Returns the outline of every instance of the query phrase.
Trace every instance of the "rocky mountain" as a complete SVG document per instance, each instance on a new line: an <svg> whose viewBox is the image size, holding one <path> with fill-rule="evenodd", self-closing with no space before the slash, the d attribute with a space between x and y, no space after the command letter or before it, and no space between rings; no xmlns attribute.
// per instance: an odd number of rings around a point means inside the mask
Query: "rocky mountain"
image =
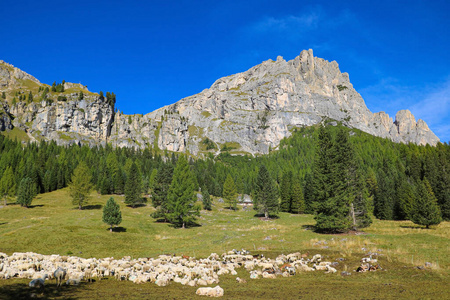
<svg viewBox="0 0 450 300"><path fill-rule="evenodd" d="M0 91L6 91L6 100L0 113L0 130L9 130L14 127L25 131L33 139L55 140L62 145L75 142L94 144L109 142L116 146L143 148L149 146L163 150L186 152L196 155L208 152L218 153L224 149L236 154L264 154L277 147L281 139L288 137L295 128L317 124L331 119L376 136L389 138L396 142L436 145L440 141L423 120L416 121L413 115L407 110L398 111L394 120L384 112L372 113L351 84L347 73L341 73L337 63L314 57L312 50L304 50L294 59L286 62L281 56L275 61L269 60L244 72L219 79L208 89L145 115L126 115L114 112L114 105L81 85L64 83L64 100L59 93L49 93L44 97L37 91L41 98L34 97L32 102L10 100L18 91L41 90L46 86L33 77L4 62L0 62ZM80 101L80 92L85 96Z"/></svg>

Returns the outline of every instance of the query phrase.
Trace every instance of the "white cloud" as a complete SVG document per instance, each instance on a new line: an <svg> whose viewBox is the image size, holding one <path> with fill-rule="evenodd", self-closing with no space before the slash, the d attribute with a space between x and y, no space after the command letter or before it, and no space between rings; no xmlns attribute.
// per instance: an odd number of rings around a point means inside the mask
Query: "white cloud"
<svg viewBox="0 0 450 300"><path fill-rule="evenodd" d="M413 114L417 114L419 116L424 119L429 120L430 124L441 123L444 119L448 119L450 115L450 79L443 84L430 92L424 96L423 100L416 103L409 108Z"/></svg>
<svg viewBox="0 0 450 300"><path fill-rule="evenodd" d="M317 28L319 22L321 18L319 10L315 10L298 16L292 15L284 16L279 18L273 17L267 17L253 24L249 28L249 30L259 33L276 32L287 32L285 31L301 33L308 30Z"/></svg>
<svg viewBox="0 0 450 300"><path fill-rule="evenodd" d="M450 79L437 87L424 96L422 100L410 106L409 108L416 117L416 119L422 119L426 121L431 129L443 142L450 141Z"/></svg>
<svg viewBox="0 0 450 300"><path fill-rule="evenodd" d="M440 84L433 86L408 86L402 85L396 80L392 78L384 78L377 84L363 88L360 92L364 99L369 109L374 112L384 111L394 118L397 111L404 109L409 109L413 114L417 120L421 119L425 121L433 132L443 141L450 141L450 79Z"/></svg>

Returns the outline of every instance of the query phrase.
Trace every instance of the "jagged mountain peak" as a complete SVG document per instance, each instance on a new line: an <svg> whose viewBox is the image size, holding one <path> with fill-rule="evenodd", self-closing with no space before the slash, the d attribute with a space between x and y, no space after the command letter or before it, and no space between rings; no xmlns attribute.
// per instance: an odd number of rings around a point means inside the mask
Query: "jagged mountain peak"
<svg viewBox="0 0 450 300"><path fill-rule="evenodd" d="M268 60L245 71L218 79L208 88L199 93L145 115L125 115L109 111L100 104L87 109L85 104L75 100L44 107L36 107L36 115L27 117L25 122L15 121L17 127L23 127L31 122L30 132L46 133L42 138L51 139L58 135L50 132L50 128L74 138L95 142L109 142L117 146L155 147L164 150L188 152L196 155L200 153L211 152L219 153L223 148L235 153L264 154L277 147L282 139L289 136L294 128L313 125L321 122L325 119L332 119L343 122L346 126L353 127L377 136L389 138L396 142L427 144L435 145L439 140L422 120L417 121L409 111L403 110L398 112L394 121L384 112L372 113L366 106L361 96L353 87L346 72L342 73L337 62L314 57L313 50L304 50L293 60L286 61L280 56L275 60ZM54 125L43 125L44 120Z"/></svg>

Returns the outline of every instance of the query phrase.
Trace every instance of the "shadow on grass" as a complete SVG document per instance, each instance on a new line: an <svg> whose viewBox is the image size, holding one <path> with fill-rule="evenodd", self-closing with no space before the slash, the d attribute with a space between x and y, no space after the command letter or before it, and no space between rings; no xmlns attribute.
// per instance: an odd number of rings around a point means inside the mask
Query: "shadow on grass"
<svg viewBox="0 0 450 300"><path fill-rule="evenodd" d="M83 210L98 210L102 208L103 206L100 204L96 204L98 205L89 205L83 206Z"/></svg>
<svg viewBox="0 0 450 300"><path fill-rule="evenodd" d="M132 206L134 205L127 205L127 207L132 208L137 208L143 207L147 206L147 205L143 203L138 203L140 204L135 204L134 207Z"/></svg>
<svg viewBox="0 0 450 300"><path fill-rule="evenodd" d="M400 225L401 228L412 229L427 229L425 226L415 225L417 226L411 225ZM430 228L427 228L429 229L433 229L432 228L431 226Z"/></svg>
<svg viewBox="0 0 450 300"><path fill-rule="evenodd" d="M237 206L235 210L234 207L227 206L223 208L225 209L237 211L239 210L239 209Z"/></svg>
<svg viewBox="0 0 450 300"><path fill-rule="evenodd" d="M187 224L185 224L185 229L188 229L196 227L201 227L202 225L196 222L191 222ZM179 224L169 224L169 228L170 227L177 229L182 229L181 225Z"/></svg>
<svg viewBox="0 0 450 300"><path fill-rule="evenodd" d="M9 223L7 222L2 222L4 223L0 223L0 227L2 225L5 225Z"/></svg>
<svg viewBox="0 0 450 300"><path fill-rule="evenodd" d="M0 287L0 298L3 300L35 299L77 299L77 297L73 296L76 292L77 289L82 288L80 283L80 286L69 286L63 285L58 289L55 284L49 284L47 283L44 290L37 288L30 288L27 283L12 283Z"/></svg>
<svg viewBox="0 0 450 300"><path fill-rule="evenodd" d="M309 225L304 225L300 226L303 228L301 229L315 231L316 229L314 225L311 225L307 224Z"/></svg>
<svg viewBox="0 0 450 300"><path fill-rule="evenodd" d="M124 227L113 227L112 230L114 232L125 232L128 230ZM109 227L107 230L109 231Z"/></svg>
<svg viewBox="0 0 450 300"><path fill-rule="evenodd" d="M279 219L280 217L277 215L270 215L269 213L269 218L267 219L265 218L265 214L260 214L258 213L253 216L256 217L262 220L266 221L275 219Z"/></svg>
<svg viewBox="0 0 450 300"><path fill-rule="evenodd" d="M31 205L27 207L30 208L34 208L38 207L42 207L45 205Z"/></svg>

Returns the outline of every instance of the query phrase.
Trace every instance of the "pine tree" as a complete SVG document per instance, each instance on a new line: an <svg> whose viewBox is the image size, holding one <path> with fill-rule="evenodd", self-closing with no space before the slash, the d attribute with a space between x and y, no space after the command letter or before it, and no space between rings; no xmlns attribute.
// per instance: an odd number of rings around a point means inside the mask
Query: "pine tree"
<svg viewBox="0 0 450 300"><path fill-rule="evenodd" d="M153 207L157 208L156 212L152 214L152 217L157 218L164 218L167 222L166 214L168 213L167 204L167 195L170 185L172 181L173 173L173 165L168 163L162 165L158 170L155 178L155 182L152 194L152 203Z"/></svg>
<svg viewBox="0 0 450 300"><path fill-rule="evenodd" d="M126 176L121 168L119 168L116 173L114 177L114 185L113 183L114 189L114 193L117 194L124 194L126 178L125 178Z"/></svg>
<svg viewBox="0 0 450 300"><path fill-rule="evenodd" d="M222 191L223 196L226 200L229 205L229 209L231 209L236 210L237 198L237 193L235 184L233 179L230 174L228 174L223 186L223 193Z"/></svg>
<svg viewBox="0 0 450 300"><path fill-rule="evenodd" d="M425 225L427 229L431 225L436 225L441 223L442 219L440 210L433 192L429 183L426 178L424 181L417 183L417 197L415 205L413 210L411 214L411 220L416 224L421 225Z"/></svg>
<svg viewBox="0 0 450 300"><path fill-rule="evenodd" d="M300 214L305 212L305 204L303 192L300 181L298 178L294 178L293 183L292 181L291 191L292 199L290 211L291 213Z"/></svg>
<svg viewBox="0 0 450 300"><path fill-rule="evenodd" d="M125 204L130 205L134 208L137 204L142 203L142 194L141 196L142 188L142 181L140 173L137 166L135 162L133 162L130 168L125 186Z"/></svg>
<svg viewBox="0 0 450 300"><path fill-rule="evenodd" d="M167 196L168 202L168 208L167 219L173 224L182 228L194 223L196 219L195 217L201 215L199 214L200 206L195 205L196 197L194 194L196 182L195 181L195 176L191 170L187 160L184 156L180 156L177 162Z"/></svg>
<svg viewBox="0 0 450 300"><path fill-rule="evenodd" d="M260 213L264 213L266 219L268 219L271 214L277 214L279 206L278 199L278 192L276 188L275 184L268 171L264 164L262 165L259 170L256 182L256 187L255 191L256 195L256 208Z"/></svg>
<svg viewBox="0 0 450 300"><path fill-rule="evenodd" d="M311 194L307 197L312 200L309 204L311 212L316 214L320 206L330 197L332 189L332 156L330 153L333 145L330 131L325 127L320 127L318 135L318 139L316 147L316 150L313 167L313 171L310 184Z"/></svg>
<svg viewBox="0 0 450 300"><path fill-rule="evenodd" d="M203 187L202 190L202 196L203 208L210 211L212 210L211 205L211 200L210 195L206 187Z"/></svg>
<svg viewBox="0 0 450 300"><path fill-rule="evenodd" d="M36 188L34 184L31 179L32 178L26 177L21 180L21 181L19 185L17 201L18 205L19 204L23 207L27 207L31 204L32 200L36 195Z"/></svg>
<svg viewBox="0 0 450 300"><path fill-rule="evenodd" d="M104 223L110 225L110 231L111 233L114 225L116 226L120 224L122 220L121 212L120 209L120 205L115 202L113 197L110 197L103 209L103 215L102 219Z"/></svg>
<svg viewBox="0 0 450 300"><path fill-rule="evenodd" d="M31 91L30 90L28 97L28 101L29 103L33 102L33 95Z"/></svg>
<svg viewBox="0 0 450 300"><path fill-rule="evenodd" d="M360 163L357 158L349 139L349 134L345 129L340 128L334 141L330 145L330 134L325 134L319 135L319 146L318 151L321 156L318 157L319 166L318 171L322 170L325 173L319 174L315 173L321 181L315 185L324 189L322 193L316 191L316 194L322 197L317 203L316 226L317 230L327 232L345 232L350 230L369 226L371 222L368 212L367 198L368 197L363 177L360 173L359 168ZM319 167L324 164L319 160L327 160L327 167Z"/></svg>
<svg viewBox="0 0 450 300"><path fill-rule="evenodd" d="M374 199L377 192L378 186L376 175L372 168L369 168L366 179L366 187L368 194L368 202L367 207L368 205L369 212L373 213L374 209Z"/></svg>
<svg viewBox="0 0 450 300"><path fill-rule="evenodd" d="M445 148L443 144L440 143L436 146L439 151L438 171L438 175L437 186L435 191L435 195L438 200L438 203L442 214L442 218L448 222L450 219L450 156L446 158L445 152Z"/></svg>
<svg viewBox="0 0 450 300"><path fill-rule="evenodd" d="M155 187L157 174L158 173L156 168L154 168L151 173L150 177L149 178L149 187L150 193L153 193Z"/></svg>
<svg viewBox="0 0 450 300"><path fill-rule="evenodd" d="M3 174L3 175L0 181L0 192L4 199L4 205L6 208L8 196L9 197L13 197L15 195L16 189L16 185L14 177L14 174L11 166L8 166Z"/></svg>
<svg viewBox="0 0 450 300"><path fill-rule="evenodd" d="M292 171L288 171L290 172L284 172L282 176L280 188L280 196L281 200L280 205L280 211L285 212L289 212L293 209L291 208L292 204L292 178L293 176Z"/></svg>
<svg viewBox="0 0 450 300"><path fill-rule="evenodd" d="M72 203L78 206L81 211L83 205L87 203L90 197L90 193L92 189L92 182L91 184L92 179L89 168L87 166L84 162L80 162L74 171L72 177L71 181L69 185L69 193L72 198Z"/></svg>
<svg viewBox="0 0 450 300"><path fill-rule="evenodd" d="M411 157L411 161L409 167L409 172L411 177L416 181L417 181L421 180L422 174L422 162L418 156L417 157L416 153L413 153Z"/></svg>
<svg viewBox="0 0 450 300"><path fill-rule="evenodd" d="M405 179L403 179L400 184L397 190L397 209L396 215L399 220L406 220L410 219L411 213L415 206L415 196L414 187Z"/></svg>
<svg viewBox="0 0 450 300"><path fill-rule="evenodd" d="M354 199L353 188L350 184L350 171L352 156L351 148L348 139L348 135L344 130L340 130L334 144L326 153L328 157L330 171L325 178L324 182L328 182L329 186L325 188L327 193L327 197L321 201L317 207L316 224L317 231L332 232L347 232L352 226L352 220L354 224L357 220L351 218L351 205Z"/></svg>
<svg viewBox="0 0 450 300"><path fill-rule="evenodd" d="M385 220L390 220L394 219L395 197L395 179L396 179L393 173L392 167L385 158L383 162L383 167L378 170L377 179L377 191L375 195L374 202L374 214L378 219Z"/></svg>
<svg viewBox="0 0 450 300"><path fill-rule="evenodd" d="M370 216L370 198L369 193L367 189L365 179L360 170L356 170L354 175L352 179L354 186L354 198L351 204L351 215L353 222L353 229L356 230L360 228L364 228L368 227L372 224L372 220Z"/></svg>

